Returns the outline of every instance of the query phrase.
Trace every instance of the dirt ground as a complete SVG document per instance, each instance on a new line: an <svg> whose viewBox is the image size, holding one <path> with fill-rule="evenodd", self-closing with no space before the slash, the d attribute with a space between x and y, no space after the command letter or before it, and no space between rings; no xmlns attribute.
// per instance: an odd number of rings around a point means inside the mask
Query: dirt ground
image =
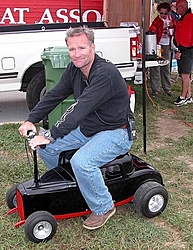
<svg viewBox="0 0 193 250"><path fill-rule="evenodd" d="M162 141L167 138L170 138L174 140L178 140L182 137L185 137L189 135L189 132L191 128L189 127L182 121L174 118L174 113L172 110L168 109L169 110L164 110L161 115L162 116L158 118L157 122L156 126L157 124L158 131L157 131L161 140Z"/></svg>
<svg viewBox="0 0 193 250"><path fill-rule="evenodd" d="M148 146L148 150L152 150L156 147L162 147L166 146L166 144L164 140L168 138L169 139L176 140L176 141L183 137L188 137L189 133L192 128L182 121L177 119L175 119L175 114L173 110L167 109L169 110L164 110L161 115L158 119L156 124L158 136L158 141L159 139L160 143L155 143L151 144ZM181 161L186 162L186 163L189 169L193 170L193 159L192 159L186 155L182 155L177 158Z"/></svg>
<svg viewBox="0 0 193 250"><path fill-rule="evenodd" d="M156 124L158 136L156 142L160 141L160 143L155 143L155 142L149 147L153 150L156 147L163 147L168 146L166 142L165 143L165 139L180 140L180 138L189 136L189 132L193 128L187 125L184 121L174 118L176 117L174 110L167 109L169 110L164 110L161 115L158 119ZM175 249L186 249L187 243L183 241L180 234L178 230L177 230L168 223L161 221L163 220L158 220L157 223L160 226L170 231L172 236L172 240L167 242L166 248L169 247L173 246L174 241L175 243L177 248ZM186 164L188 169L192 171L193 171L193 157L189 157L184 153L183 155L179 155L176 159L176 160L187 163ZM192 186L188 186L189 189L192 190Z"/></svg>

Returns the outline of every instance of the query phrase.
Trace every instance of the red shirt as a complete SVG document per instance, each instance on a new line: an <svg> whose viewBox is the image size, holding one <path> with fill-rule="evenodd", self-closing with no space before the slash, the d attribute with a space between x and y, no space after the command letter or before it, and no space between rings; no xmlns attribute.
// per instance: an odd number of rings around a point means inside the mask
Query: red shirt
<svg viewBox="0 0 193 250"><path fill-rule="evenodd" d="M193 45L193 14L189 12L186 14L181 18L177 21L177 23L175 33L175 39L178 47L179 46L188 47L192 47Z"/></svg>

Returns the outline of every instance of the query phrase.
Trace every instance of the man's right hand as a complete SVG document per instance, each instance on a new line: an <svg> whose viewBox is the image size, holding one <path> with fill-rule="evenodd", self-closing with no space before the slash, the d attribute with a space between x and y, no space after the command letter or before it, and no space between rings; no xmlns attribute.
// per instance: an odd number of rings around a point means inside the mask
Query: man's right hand
<svg viewBox="0 0 193 250"><path fill-rule="evenodd" d="M19 130L20 135L24 136L22 137L27 137L27 132L30 130L36 132L36 128L34 124L28 121L25 122L20 126L18 130Z"/></svg>

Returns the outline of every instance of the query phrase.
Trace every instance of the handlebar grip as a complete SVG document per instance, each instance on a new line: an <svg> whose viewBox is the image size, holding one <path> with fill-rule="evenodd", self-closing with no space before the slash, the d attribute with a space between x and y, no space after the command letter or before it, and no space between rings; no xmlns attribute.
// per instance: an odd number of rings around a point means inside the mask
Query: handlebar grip
<svg viewBox="0 0 193 250"><path fill-rule="evenodd" d="M34 138L36 134L34 131L30 130L28 130L27 133L27 139L28 141Z"/></svg>
<svg viewBox="0 0 193 250"><path fill-rule="evenodd" d="M27 140L29 141L35 137L36 136L36 132L32 131L33 130L28 130L27 133ZM39 145L40 148L43 149L47 146L45 144L43 145Z"/></svg>

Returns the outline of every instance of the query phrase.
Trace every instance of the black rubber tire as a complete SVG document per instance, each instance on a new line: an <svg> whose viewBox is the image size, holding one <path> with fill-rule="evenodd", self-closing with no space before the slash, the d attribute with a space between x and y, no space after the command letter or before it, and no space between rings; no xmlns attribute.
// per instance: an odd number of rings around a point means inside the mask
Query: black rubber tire
<svg viewBox="0 0 193 250"><path fill-rule="evenodd" d="M30 111L32 110L39 101L41 97L41 94L43 90L46 85L45 75L45 71L43 70L36 74L29 83L27 88L26 97L28 107Z"/></svg>
<svg viewBox="0 0 193 250"><path fill-rule="evenodd" d="M148 218L152 218L157 216L161 213L163 212L167 205L168 201L168 193L164 186L163 186L159 183L151 181L148 181L140 186L135 193L133 203L136 211L143 216Z"/></svg>
<svg viewBox="0 0 193 250"><path fill-rule="evenodd" d="M38 243L48 241L52 239L56 232L57 228L57 222L56 220L52 214L46 211L36 211L27 218L25 225L25 234L27 238L31 241L35 243Z"/></svg>
<svg viewBox="0 0 193 250"><path fill-rule="evenodd" d="M16 207L17 207L16 191L16 189L17 185L12 186L7 192L6 195L6 203L8 207L8 208L12 209Z"/></svg>

